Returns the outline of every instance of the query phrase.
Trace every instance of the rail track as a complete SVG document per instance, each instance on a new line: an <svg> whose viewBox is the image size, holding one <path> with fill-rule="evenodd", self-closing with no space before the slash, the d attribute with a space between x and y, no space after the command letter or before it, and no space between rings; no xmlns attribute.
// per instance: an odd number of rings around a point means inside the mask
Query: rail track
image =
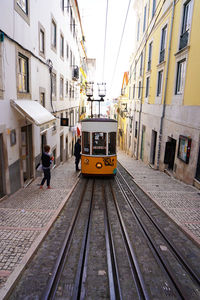
<svg viewBox="0 0 200 300"><path fill-rule="evenodd" d="M31 296L43 299L155 299L200 299L199 265L200 249L193 244L178 228L137 186L129 174L119 164L117 176L113 179L105 178L81 178L71 200L72 212L63 218L67 225L67 229L60 242L59 249L53 249L51 243L43 247L47 251L38 256L38 261L32 262L32 266L39 264L45 255L50 257L53 250L58 252L53 255L57 258L49 269L48 279L40 279L43 283L39 291L31 291L31 282L27 280L28 276L34 281L39 276L36 272L27 269L26 273L16 293L14 292L10 299L16 299L16 295L20 295L20 289L26 288L29 283ZM41 278L46 277L45 269L40 269ZM55 242L53 248L59 243ZM64 222L60 227L64 227ZM54 231L54 236L58 236Z"/></svg>

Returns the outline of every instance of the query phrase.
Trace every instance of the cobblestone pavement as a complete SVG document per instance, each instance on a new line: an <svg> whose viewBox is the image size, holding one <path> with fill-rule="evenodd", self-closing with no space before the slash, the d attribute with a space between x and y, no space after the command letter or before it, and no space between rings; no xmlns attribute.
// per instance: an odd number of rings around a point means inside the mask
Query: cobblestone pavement
<svg viewBox="0 0 200 300"><path fill-rule="evenodd" d="M74 157L62 165L59 166L52 171L52 190L47 190L45 186L42 191L38 188L42 177L39 177L26 188L20 190L13 195L0 202L0 299L2 299L24 267L45 235L66 201L72 187L75 183L79 173L74 171ZM122 165L127 168L134 178L136 182L170 217L200 245L200 191L194 187L183 183L173 178L162 172L154 170L140 161L134 159L120 151L118 158Z"/></svg>
<svg viewBox="0 0 200 300"><path fill-rule="evenodd" d="M52 177L51 181L53 189L46 189L46 182L42 190L39 187L41 181L41 177L39 177L27 187L18 191L14 194L0 202L0 299L2 299L9 289L39 244L42 240L66 201L67 197L77 180L79 173L75 172L74 158L72 158L63 164L52 170Z"/></svg>
<svg viewBox="0 0 200 300"><path fill-rule="evenodd" d="M156 202L159 207L168 214L168 216L172 219L200 245L200 191L196 188L190 185L185 184L162 172L155 170L148 166L143 163L142 161L136 160L123 152L118 152L118 158L119 162L126 168L133 177L135 182L150 196L152 200Z"/></svg>

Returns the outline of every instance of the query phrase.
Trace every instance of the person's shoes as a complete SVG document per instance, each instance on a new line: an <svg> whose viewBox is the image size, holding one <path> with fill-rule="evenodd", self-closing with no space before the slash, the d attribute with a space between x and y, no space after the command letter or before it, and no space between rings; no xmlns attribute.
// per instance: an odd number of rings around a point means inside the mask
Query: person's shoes
<svg viewBox="0 0 200 300"><path fill-rule="evenodd" d="M79 167L77 170L76 168L76 171L80 171Z"/></svg>
<svg viewBox="0 0 200 300"><path fill-rule="evenodd" d="M51 186L47 186L47 189L52 189L52 187Z"/></svg>
<svg viewBox="0 0 200 300"><path fill-rule="evenodd" d="M43 189L43 187L44 186L40 185L39 189Z"/></svg>

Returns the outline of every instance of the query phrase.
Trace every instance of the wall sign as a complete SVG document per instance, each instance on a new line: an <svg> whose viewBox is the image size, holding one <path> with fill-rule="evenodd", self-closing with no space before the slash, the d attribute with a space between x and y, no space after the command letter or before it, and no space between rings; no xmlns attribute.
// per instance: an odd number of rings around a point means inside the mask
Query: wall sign
<svg viewBox="0 0 200 300"><path fill-rule="evenodd" d="M190 152L191 148L191 144L192 140L191 138L180 135L179 138L179 142L178 153L177 157L181 160L187 164L189 163Z"/></svg>

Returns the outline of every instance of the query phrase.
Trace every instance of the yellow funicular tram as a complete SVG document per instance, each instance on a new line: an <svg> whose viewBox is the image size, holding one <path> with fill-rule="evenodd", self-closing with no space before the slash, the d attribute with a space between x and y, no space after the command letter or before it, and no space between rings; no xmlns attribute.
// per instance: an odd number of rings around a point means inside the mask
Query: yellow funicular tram
<svg viewBox="0 0 200 300"><path fill-rule="evenodd" d="M117 125L117 121L113 119L101 118L92 118L88 119L81 120L82 142L81 164L81 173L84 175L115 175L117 170L117 160L116 145Z"/></svg>

